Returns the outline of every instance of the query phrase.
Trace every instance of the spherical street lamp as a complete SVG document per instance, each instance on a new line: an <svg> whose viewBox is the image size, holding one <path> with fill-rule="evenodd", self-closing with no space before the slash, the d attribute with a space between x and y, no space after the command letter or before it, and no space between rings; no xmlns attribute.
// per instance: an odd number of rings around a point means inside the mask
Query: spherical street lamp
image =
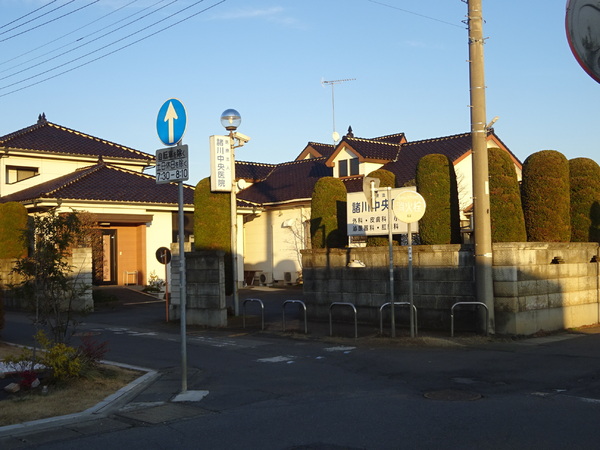
<svg viewBox="0 0 600 450"><path fill-rule="evenodd" d="M238 128L241 123L241 117L238 111L234 109L228 109L222 113L221 118L221 123L226 130L230 131L234 131Z"/></svg>

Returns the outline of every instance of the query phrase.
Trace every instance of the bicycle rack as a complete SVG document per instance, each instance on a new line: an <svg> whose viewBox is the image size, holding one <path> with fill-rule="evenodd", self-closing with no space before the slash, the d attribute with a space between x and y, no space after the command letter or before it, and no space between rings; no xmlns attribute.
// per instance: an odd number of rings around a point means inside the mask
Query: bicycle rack
<svg viewBox="0 0 600 450"><path fill-rule="evenodd" d="M456 306L463 305L470 305L483 306L486 310L485 333L486 337L488 334L489 310L487 304L480 302L456 302L451 308L451 337L454 337L454 309Z"/></svg>
<svg viewBox="0 0 600 450"><path fill-rule="evenodd" d="M249 302L255 302L260 304L261 308L261 330L265 331L264 330L264 304L261 299L253 298L248 298L243 301L243 326L244 330L246 328L245 324L246 312L246 303Z"/></svg>
<svg viewBox="0 0 600 450"><path fill-rule="evenodd" d="M352 308L354 312L354 322L355 334L355 338L356 340L358 336L357 325L357 312L356 308L353 303L345 302L334 302L330 304L329 311L330 336L334 335L333 334L332 329L332 316L331 311L334 306L348 306Z"/></svg>
<svg viewBox="0 0 600 450"><path fill-rule="evenodd" d="M303 308L304 314L304 331L306 335L307 333L307 310L306 306L304 302L300 300L287 300L283 302L282 309L283 320L282 325L283 323L282 328L284 332L286 331L285 310L286 303L287 304L298 304Z"/></svg>
<svg viewBox="0 0 600 450"><path fill-rule="evenodd" d="M383 334L383 309L387 306L391 306L391 302L387 302L382 305L379 310L380 330L380 334ZM415 329L415 337L419 336L418 335L418 326L417 324L418 320L417 307L413 304L414 323ZM410 302L394 302L394 305L406 306L410 306Z"/></svg>

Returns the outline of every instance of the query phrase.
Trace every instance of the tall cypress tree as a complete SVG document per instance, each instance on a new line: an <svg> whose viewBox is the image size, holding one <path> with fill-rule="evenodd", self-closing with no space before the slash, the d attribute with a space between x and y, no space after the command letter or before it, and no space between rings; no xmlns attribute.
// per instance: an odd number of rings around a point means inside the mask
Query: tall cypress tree
<svg viewBox="0 0 600 450"><path fill-rule="evenodd" d="M337 178L331 177L323 177L318 180L313 189L311 205L311 217L310 221L311 239L312 248L342 248L346 246L347 240L346 219L347 215L346 210L347 194L345 186L343 182Z"/></svg>
<svg viewBox="0 0 600 450"><path fill-rule="evenodd" d="M551 150L543 150L530 155L525 161L523 167L522 194L522 202L528 241L533 242L569 242L571 237L569 164L564 155L557 151Z"/></svg>
<svg viewBox="0 0 600 450"><path fill-rule="evenodd" d="M514 164L507 152L497 148L489 148L488 153L490 197L490 210L492 242L525 242L527 238L523 213L520 190Z"/></svg>
<svg viewBox="0 0 600 450"><path fill-rule="evenodd" d="M577 158L569 160L570 187L571 236L571 242L599 242L600 218L598 215L598 202L600 202L600 167L594 160L587 158Z"/></svg>
<svg viewBox="0 0 600 450"><path fill-rule="evenodd" d="M426 204L426 210L424 216L419 222L419 233L422 243L427 245L440 244L460 243L460 224L458 194L456 176L452 162L445 155L437 154L430 154L421 158L417 166L416 177L417 190L424 197Z"/></svg>

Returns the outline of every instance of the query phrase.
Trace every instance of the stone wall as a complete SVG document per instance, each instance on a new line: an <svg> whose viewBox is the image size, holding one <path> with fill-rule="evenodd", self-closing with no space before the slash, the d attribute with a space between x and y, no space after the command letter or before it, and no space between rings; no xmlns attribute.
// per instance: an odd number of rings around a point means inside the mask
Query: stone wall
<svg viewBox="0 0 600 450"><path fill-rule="evenodd" d="M222 327L227 325L227 315L224 276L224 251L195 251L185 253L186 277L186 323L190 325L202 325L214 327ZM172 261L171 282L172 289L171 300L169 307L171 320L179 320L181 316L180 285L180 279L178 251L174 249Z"/></svg>
<svg viewBox="0 0 600 450"><path fill-rule="evenodd" d="M73 248L71 257L68 258L68 263L72 268L72 278L76 284L76 289L80 291L80 294L72 306L75 311L89 311L93 310L92 284L92 249L87 248ZM23 278L17 274L11 272L15 262L14 260L0 259L0 287L3 291L4 295L4 302L5 306L18 309L25 309L27 306L22 298L19 298L18 293L10 289L10 285L18 285L22 282Z"/></svg>
<svg viewBox="0 0 600 450"><path fill-rule="evenodd" d="M599 323L599 284L598 245L593 243L494 243L493 271L495 304L496 332L500 334L532 334L540 330L548 331ZM311 319L328 320L329 308L332 302L351 302L357 307L359 320L378 323L380 305L390 301L389 251L387 247L358 248L303 251L304 298ZM440 245L436 246L413 246L413 301L418 310L419 327L449 329L450 309L455 302L475 301L473 247L465 245ZM408 247L393 247L395 302L408 302ZM365 267L354 268L347 265L354 259L364 263ZM350 311L339 310L335 317L349 317ZM470 322L477 320L474 310Z"/></svg>
<svg viewBox="0 0 600 450"><path fill-rule="evenodd" d="M594 243L500 243L493 246L494 256L493 267L496 329L508 334L531 334L541 330L555 330L599 323L599 288L598 245Z"/></svg>

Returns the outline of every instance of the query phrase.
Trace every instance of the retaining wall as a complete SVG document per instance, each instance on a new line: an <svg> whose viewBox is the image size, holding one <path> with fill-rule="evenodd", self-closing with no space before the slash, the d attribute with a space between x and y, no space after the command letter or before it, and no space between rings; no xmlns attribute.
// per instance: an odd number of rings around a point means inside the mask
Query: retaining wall
<svg viewBox="0 0 600 450"><path fill-rule="evenodd" d="M500 334L532 334L540 330L547 331L599 323L598 243L502 243L493 245L494 308L496 332ZM304 298L311 319L328 320L329 308L332 302L351 302L357 307L359 320L373 322L378 321L380 305L390 301L389 251L387 247L304 250L303 255ZM475 301L473 246L468 245L437 245L433 246L413 246L413 301L418 310L419 327L450 329L450 309L455 302ZM408 247L393 247L394 270L394 298L396 302L408 302ZM354 259L364 263L365 267L354 268L347 265ZM476 320L475 308L466 307L473 310L471 321ZM339 315L349 316L350 312L340 310Z"/></svg>

